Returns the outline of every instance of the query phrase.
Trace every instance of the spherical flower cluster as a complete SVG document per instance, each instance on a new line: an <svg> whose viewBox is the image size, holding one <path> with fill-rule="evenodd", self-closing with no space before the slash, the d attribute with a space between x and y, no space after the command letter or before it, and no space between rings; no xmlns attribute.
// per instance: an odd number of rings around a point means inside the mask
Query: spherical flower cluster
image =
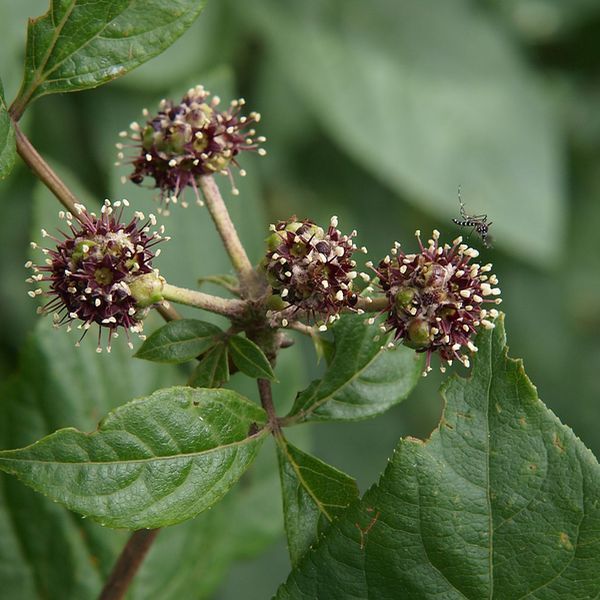
<svg viewBox="0 0 600 600"><path fill-rule="evenodd" d="M255 137L256 131L249 127L260 120L260 113L252 112L247 116L241 116L240 111L245 103L243 99L233 100L225 111L217 110L220 100L216 95L210 99L210 93L200 85L190 89L179 104L163 99L160 103L160 109L157 115L148 119L144 125L134 122L130 125L131 132L122 131L119 136L131 139L131 146L140 153L131 160L133 171L128 178L136 184L141 184L146 177L152 177L156 188L160 189L160 197L165 204L176 203L188 186L193 188L197 203L203 205L198 190L198 181L201 176L222 173L229 177L234 195L239 193L233 181L232 166L239 167L237 157L241 151L257 151L261 156L267 152L258 145L267 140L263 137ZM125 144L118 142L119 160L123 159ZM187 207L187 203L182 196L181 204ZM144 108L143 115L149 117L148 111ZM240 169L240 175L245 176L245 171Z"/></svg>
<svg viewBox="0 0 600 600"><path fill-rule="evenodd" d="M326 323L335 321L343 307L353 307L357 301L357 297L352 288L357 274L355 270L356 262L351 258L357 248L353 241L356 231L344 236L337 228L338 220L335 216L331 218L329 227L325 230L309 220L300 221L295 218L271 226L272 234L268 240L269 249L264 263L268 280L276 294L296 311L301 310L317 321L322 321L321 330L326 329ZM364 246L361 251L367 252Z"/></svg>
<svg viewBox="0 0 600 600"><path fill-rule="evenodd" d="M427 353L425 373L431 370L430 361L432 353L437 351L444 362L451 365L454 359L469 367L469 356L463 352L465 348L472 352L478 351L471 339L479 326L494 328L491 320L498 315L497 310L482 308L486 304L500 304L497 276L490 274L492 264L482 266L470 261L478 256L478 251L463 244L461 236L454 241L453 246L439 244L439 231L435 230L426 247L422 244L419 231L415 232L421 249L417 254L404 254L397 242L390 255L383 259L375 270L388 301L386 327L394 333L395 339L418 351Z"/></svg>
<svg viewBox="0 0 600 600"><path fill-rule="evenodd" d="M44 307L37 310L41 313L54 313L55 326L67 323L70 331L72 321L82 321L78 328L83 330L79 343L94 322L99 325L98 349L100 353L102 329L108 329L108 352L113 338L118 336L117 329L122 328L139 334L142 330L142 320L149 306L161 300L160 291L163 282L151 265L152 260L161 250L152 251L153 246L165 239L162 226L157 232L150 232L150 226L157 225L154 215L145 216L138 211L128 224L121 223L123 205L127 206L127 201L111 203L107 200L102 207L100 216L86 210L82 205L76 205L77 215L61 212L60 217L66 220L70 233L59 239L42 230L43 237L51 238L57 245L52 249L41 249L47 258L44 265L38 267L30 261L25 265L35 273L27 281L37 285L44 280L50 284L46 295L53 297ZM45 294L41 287L29 292L32 298Z"/></svg>

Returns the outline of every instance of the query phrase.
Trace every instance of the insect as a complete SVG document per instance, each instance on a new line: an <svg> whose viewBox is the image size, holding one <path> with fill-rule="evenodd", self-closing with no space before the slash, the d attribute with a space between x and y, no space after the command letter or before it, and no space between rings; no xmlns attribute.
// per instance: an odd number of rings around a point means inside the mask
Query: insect
<svg viewBox="0 0 600 600"><path fill-rule="evenodd" d="M461 219L457 219L453 218L452 221L461 227L470 227L478 234L485 248L491 248L491 243L489 233L489 228L492 223L487 221L487 214L475 215L470 215L466 212L464 203L461 196L461 188L459 185L458 190L458 197L460 208Z"/></svg>

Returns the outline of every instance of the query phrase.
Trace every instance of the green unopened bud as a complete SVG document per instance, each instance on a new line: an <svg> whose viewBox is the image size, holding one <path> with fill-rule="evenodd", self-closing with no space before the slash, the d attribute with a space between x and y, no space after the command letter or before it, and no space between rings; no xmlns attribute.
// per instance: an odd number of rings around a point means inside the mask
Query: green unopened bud
<svg viewBox="0 0 600 600"><path fill-rule="evenodd" d="M74 265L78 265L83 258L88 255L92 247L96 246L96 242L89 239L85 239L77 242L72 252L71 259Z"/></svg>
<svg viewBox="0 0 600 600"><path fill-rule="evenodd" d="M155 137L155 132L152 126L148 126L144 128L142 135L142 146L145 151L150 150L155 142L156 142Z"/></svg>
<svg viewBox="0 0 600 600"><path fill-rule="evenodd" d="M283 309L286 305L280 295L271 295L267 301L267 307L269 310L278 311Z"/></svg>
<svg viewBox="0 0 600 600"><path fill-rule="evenodd" d="M282 238L280 234L274 231L265 241L269 252L273 252L282 242Z"/></svg>
<svg viewBox="0 0 600 600"><path fill-rule="evenodd" d="M224 154L220 154L206 160L206 167L212 171L217 172L224 170L228 166L231 161L231 156L225 156Z"/></svg>
<svg viewBox="0 0 600 600"><path fill-rule="evenodd" d="M169 149L170 153L175 154L182 154L187 140L186 139L185 131L180 129L172 132L169 142Z"/></svg>
<svg viewBox="0 0 600 600"><path fill-rule="evenodd" d="M398 310L403 310L410 306L416 294L416 289L407 287L405 288L401 288L397 293L395 297L395 305Z"/></svg>
<svg viewBox="0 0 600 600"><path fill-rule="evenodd" d="M190 124L197 128L204 128L209 124L212 117L214 113L213 109L205 103L200 105L199 109L194 112L190 113L188 120Z"/></svg>
<svg viewBox="0 0 600 600"><path fill-rule="evenodd" d="M406 345L414 349L426 348L430 342L430 328L428 322L422 319L413 319L408 326L408 339L404 341Z"/></svg>
<svg viewBox="0 0 600 600"><path fill-rule="evenodd" d="M145 308L163 301L162 291L164 280L159 274L154 272L142 275L132 280L129 284L131 295L136 301L138 308Z"/></svg>

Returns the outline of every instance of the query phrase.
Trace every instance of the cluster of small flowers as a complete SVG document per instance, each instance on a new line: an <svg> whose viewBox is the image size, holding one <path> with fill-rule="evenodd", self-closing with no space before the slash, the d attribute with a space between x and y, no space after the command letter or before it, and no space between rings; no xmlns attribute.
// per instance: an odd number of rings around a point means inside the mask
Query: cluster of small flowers
<svg viewBox="0 0 600 600"><path fill-rule="evenodd" d="M398 243L376 268L370 263L388 300L384 330L393 331L395 340L399 340L416 351L428 353L424 375L431 370L430 362L432 353L437 351L443 361L449 365L456 359L469 368L469 358L463 351L465 347L471 352L478 352L471 339L478 327L493 328L495 324L490 320L498 316L498 310L482 308L484 304L499 304L501 300L497 277L490 273L492 266L488 264L482 266L470 261L478 256L478 251L462 243L462 236L455 239L452 246L439 244L439 232L435 230L426 247L421 241L420 232L416 232L420 253L405 254Z"/></svg>
<svg viewBox="0 0 600 600"><path fill-rule="evenodd" d="M274 293L296 311L303 311L308 317L317 321L324 317L321 329L325 330L328 323L333 323L339 316L340 311L345 308L353 308L357 301L357 296L353 290L353 280L357 277L356 262L351 258L357 247L353 242L356 231L344 236L337 228L338 218L333 216L326 231L309 220L298 221L295 217L271 226L272 234L268 240L268 250L264 263L266 274ZM367 252L364 246L360 251ZM283 326L288 323L284 319Z"/></svg>
<svg viewBox="0 0 600 600"><path fill-rule="evenodd" d="M394 335L389 348L400 342L427 355L425 374L431 370L431 354L438 352L443 363L450 364L456 360L469 367L468 353L478 351L472 340L479 327L491 328L498 311L483 305L500 303L498 281L489 264L483 266L471 262L479 253L457 238L452 245L440 244L437 229L425 247L417 230L419 253L405 254L398 243L376 267L370 262L365 263L377 275L377 285L385 296L375 303L369 294L375 291L368 274L356 271L354 231L345 236L338 228L338 218L333 216L326 230L309 220L290 219L273 224L262 266L281 313L280 324L287 327L290 319L304 318L317 323L322 332L339 318L343 309L363 314L363 307L386 316L380 330ZM155 217L137 212L128 224L120 223L126 200L113 204L106 200L99 217L77 204L77 214L61 213L71 231L61 241L42 230L42 235L53 239L57 248L41 250L47 255L45 266L26 265L34 270L30 283L49 282L50 301L39 311L53 312L56 326L78 320L84 336L94 322L100 326L98 351L103 329L108 329L108 350L119 326L140 334L147 307L162 301L163 280L150 263L160 252L151 248L164 239L162 227L152 234L149 227L157 225ZM241 116L244 99L232 101L226 111L218 111L219 100L199 85L189 90L179 104L162 99L159 113L143 125L131 123L131 133L121 132L121 137L129 137L139 154L130 161L134 169L128 178L138 185L151 176L165 204L178 202L186 187L193 187L198 204L202 204L197 187L202 176L220 173L228 175L237 194L231 170L240 151L251 150L266 154L258 145L266 140L249 127L261 119L258 113ZM358 277L367 284L361 304L353 281ZM45 293L38 287L28 293L34 298ZM123 160L125 144L119 143L119 158ZM377 317L372 315L366 322L373 325ZM468 218L461 203L461 215Z"/></svg>
<svg viewBox="0 0 600 600"><path fill-rule="evenodd" d="M221 173L229 176L234 196L239 193L233 179L232 166L240 167L236 157L242 151L255 151L261 156L266 154L266 150L258 146L267 140L263 136L256 137L256 131L249 127L260 120L260 113L252 112L247 116L242 116L240 112L245 103L244 99L233 100L225 111L217 110L220 100L216 95L210 99L210 93L200 85L190 89L179 104L163 99L160 103L158 114L150 118L148 110L144 109L143 114L148 119L144 125L134 122L130 126L131 132L122 131L119 136L130 139L131 145L139 154L130 160L134 171L127 177L121 178L124 183L128 179L137 184L141 184L147 176L154 178L154 187L159 189L162 202L166 205L177 202L187 187L193 188L197 204L203 205L198 189L198 181L201 176ZM119 160L123 160L126 144L118 143ZM183 196L180 205L188 206ZM246 172L240 169L240 175L245 176Z"/></svg>
<svg viewBox="0 0 600 600"><path fill-rule="evenodd" d="M43 281L50 283L46 294L53 298L37 311L41 313L53 313L56 327L65 323L70 331L72 321L82 321L78 328L83 330L78 345L93 323L99 324L98 353L101 349L101 330L108 329L107 349L110 353L112 338L118 337L117 329L122 326L126 331L141 334L146 307L160 300L157 290L161 281L157 272L151 266L152 259L160 254L160 249L151 250L157 244L170 238L163 236L164 227L152 233L149 228L156 225L156 218L151 213L147 218L138 211L128 224L121 223L123 206L129 206L126 200L112 204L106 199L99 216L80 205L76 205L77 215L62 211L58 214L67 224L71 234L62 234L64 239L58 239L42 229L42 236L52 239L56 245L54 249L40 249L46 256L45 265L38 266L29 261L24 265L33 270L33 275L26 281L36 285ZM41 287L28 292L33 299L44 294ZM32 243L32 248L38 248L37 244Z"/></svg>

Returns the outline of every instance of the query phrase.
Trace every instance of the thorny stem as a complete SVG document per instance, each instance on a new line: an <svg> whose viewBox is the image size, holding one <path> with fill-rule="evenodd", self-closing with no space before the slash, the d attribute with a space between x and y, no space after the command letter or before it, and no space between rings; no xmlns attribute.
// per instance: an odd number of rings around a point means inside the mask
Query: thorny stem
<svg viewBox="0 0 600 600"><path fill-rule="evenodd" d="M120 600L124 597L133 578L136 574L160 529L152 529L148 530L144 529L133 532L118 558L108 579L97 600Z"/></svg>
<svg viewBox="0 0 600 600"><path fill-rule="evenodd" d="M250 291L256 286L256 273L241 242L219 190L212 176L206 175L199 178L199 186L205 198L206 205L233 265L239 276L242 287Z"/></svg>
<svg viewBox="0 0 600 600"><path fill-rule="evenodd" d="M265 379L257 379L257 383L261 402L263 408L268 415L269 423L272 433L277 434L280 430L279 421L277 416L272 397L272 393L271 382Z"/></svg>
<svg viewBox="0 0 600 600"><path fill-rule="evenodd" d="M166 300L202 309L232 318L239 317L242 313L246 305L245 301L233 299L227 299L215 296L198 291L182 288L165 283L162 289L162 296Z"/></svg>
<svg viewBox="0 0 600 600"><path fill-rule="evenodd" d="M21 157L34 173L50 190L67 210L76 218L78 213L75 207L77 200L71 191L57 175L37 151L15 121L13 125L15 131L17 151Z"/></svg>

